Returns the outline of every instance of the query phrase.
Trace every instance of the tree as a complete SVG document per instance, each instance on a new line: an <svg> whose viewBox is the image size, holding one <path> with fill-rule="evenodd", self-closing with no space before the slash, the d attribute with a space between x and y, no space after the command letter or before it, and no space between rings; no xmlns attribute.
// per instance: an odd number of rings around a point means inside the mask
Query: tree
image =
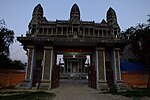
<svg viewBox="0 0 150 100"><path fill-rule="evenodd" d="M122 34L123 38L129 40L131 45L131 50L133 53L137 58L139 62L143 63L145 67L149 73L149 80L147 86L150 87L150 43L149 45L150 41L150 24L139 24L139 25L135 27L131 27L129 28Z"/></svg>
<svg viewBox="0 0 150 100"><path fill-rule="evenodd" d="M6 25L4 20L0 20L0 68L7 69L23 69L21 70L25 69L26 64L22 63L20 60L16 60L12 61L9 57L10 54L9 49L10 43L11 45L14 41L14 33L13 31L8 29L7 27L6 29Z"/></svg>
<svg viewBox="0 0 150 100"><path fill-rule="evenodd" d="M4 55L8 57L9 55L9 48L10 44L14 43L13 42L14 36L14 32L13 31L6 28L1 28L0 31L0 55Z"/></svg>
<svg viewBox="0 0 150 100"><path fill-rule="evenodd" d="M11 45L14 41L14 33L11 29L10 31L9 29L4 26L6 25L2 26L4 24L5 24L4 20L0 20L1 27L0 28L0 62L1 66L5 65L5 66L9 65L10 61L9 56L10 53L9 50L10 43Z"/></svg>
<svg viewBox="0 0 150 100"><path fill-rule="evenodd" d="M24 70L26 65L26 64L23 63L19 60L13 60L15 61L11 61L9 69L17 69Z"/></svg>

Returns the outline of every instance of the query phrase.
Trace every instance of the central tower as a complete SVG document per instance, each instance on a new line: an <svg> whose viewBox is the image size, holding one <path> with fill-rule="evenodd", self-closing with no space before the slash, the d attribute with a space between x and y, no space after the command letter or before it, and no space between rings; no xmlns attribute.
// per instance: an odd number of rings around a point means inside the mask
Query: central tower
<svg viewBox="0 0 150 100"><path fill-rule="evenodd" d="M79 8L77 4L74 4L71 9L70 14L70 20L72 24L80 24L80 12Z"/></svg>

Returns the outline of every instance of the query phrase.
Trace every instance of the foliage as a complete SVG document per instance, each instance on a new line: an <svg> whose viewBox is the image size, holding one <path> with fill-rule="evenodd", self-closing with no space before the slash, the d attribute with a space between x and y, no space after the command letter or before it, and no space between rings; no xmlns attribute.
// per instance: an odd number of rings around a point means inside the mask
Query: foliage
<svg viewBox="0 0 150 100"><path fill-rule="evenodd" d="M125 39L129 40L131 45L131 50L136 57L137 57L137 61L138 61L144 64L147 69L149 72L149 78L147 86L150 87L150 43L149 45L150 41L150 24L139 24L139 25L135 27L131 27L126 30L126 31L122 33L122 37Z"/></svg>
<svg viewBox="0 0 150 100"><path fill-rule="evenodd" d="M9 68L12 69L22 69L22 71L25 67L27 65L23 63L19 60L13 60L15 61L11 61L10 66Z"/></svg>
<svg viewBox="0 0 150 100"><path fill-rule="evenodd" d="M135 58L128 58L128 60L126 61L131 62L140 62L139 59Z"/></svg>
<svg viewBox="0 0 150 100"><path fill-rule="evenodd" d="M14 40L14 32L13 31L6 28L0 28L0 57L2 55L3 56L7 56L8 58L10 51L9 53L9 48L10 44L12 44Z"/></svg>
<svg viewBox="0 0 150 100"><path fill-rule="evenodd" d="M9 48L10 44L12 44L14 40L14 32L13 31L8 29L4 27L1 27L0 30L0 62L1 68L5 66L9 66L11 62L11 60L9 58L9 53L10 55Z"/></svg>
<svg viewBox="0 0 150 100"><path fill-rule="evenodd" d="M10 91L8 92L0 92L0 96L1 100L53 100L53 97L55 97L55 94L54 93L50 93L41 91L34 92L24 91Z"/></svg>
<svg viewBox="0 0 150 100"><path fill-rule="evenodd" d="M121 93L119 94L121 95L129 97L139 97L137 98L141 97L140 98L145 96L150 97L150 89L148 88L146 89L140 89L128 90L127 92Z"/></svg>
<svg viewBox="0 0 150 100"><path fill-rule="evenodd" d="M25 63L24 65L21 61L17 60L13 61L9 58L10 51L9 53L9 49L10 43L11 45L14 41L14 34L13 30L10 30L4 26L1 26L0 29L0 68L11 69L24 69ZM2 21L1 24L2 22L5 26L5 21L3 20L0 20L1 21Z"/></svg>
<svg viewBox="0 0 150 100"><path fill-rule="evenodd" d="M19 60L14 60L14 61L6 57L5 56L5 60L3 56L3 59L4 62L1 62L1 67L0 68L5 69L15 69L24 70L26 65L27 64L23 63Z"/></svg>
<svg viewBox="0 0 150 100"><path fill-rule="evenodd" d="M110 87L110 89L109 93L113 94L114 95L118 94L117 87L118 86L113 85L115 86Z"/></svg>
<svg viewBox="0 0 150 100"><path fill-rule="evenodd" d="M150 61L149 63L150 55L150 47L149 42L150 44L150 37L149 39L150 35L150 26L145 24L139 24L138 26L134 28L132 27L128 29L124 32L124 35L128 35L123 37L125 38L123 39L129 39L129 40L131 44L132 49L131 47L131 49L132 51L138 59L138 61L139 61L145 64L145 65L149 70L150 66ZM126 38L127 37L129 38Z"/></svg>
<svg viewBox="0 0 150 100"><path fill-rule="evenodd" d="M0 68L3 68L5 66L9 66L11 61L10 60L6 55L0 55Z"/></svg>
<svg viewBox="0 0 150 100"><path fill-rule="evenodd" d="M143 88L145 89L137 89L129 90L125 92L119 92L114 88L111 89L113 90L109 90L111 91L107 93L111 93L113 95L120 95L128 97L139 98L146 97L150 97L150 88L145 88L147 89Z"/></svg>

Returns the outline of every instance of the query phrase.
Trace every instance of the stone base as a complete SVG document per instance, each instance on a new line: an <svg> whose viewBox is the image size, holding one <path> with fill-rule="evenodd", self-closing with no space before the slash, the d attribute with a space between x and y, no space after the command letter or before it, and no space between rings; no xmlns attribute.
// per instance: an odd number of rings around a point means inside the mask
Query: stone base
<svg viewBox="0 0 150 100"><path fill-rule="evenodd" d="M42 80L39 87L40 90L50 90L51 88L51 81L49 80Z"/></svg>
<svg viewBox="0 0 150 100"><path fill-rule="evenodd" d="M118 80L117 83L117 91L120 92L125 92L130 89L128 85L123 82L123 80Z"/></svg>
<svg viewBox="0 0 150 100"><path fill-rule="evenodd" d="M99 92L108 92L110 89L109 88L106 80L99 80L97 84L97 89L101 91Z"/></svg>
<svg viewBox="0 0 150 100"><path fill-rule="evenodd" d="M31 89L32 88L31 83L31 81L29 80L25 80L19 84L16 88L27 89Z"/></svg>

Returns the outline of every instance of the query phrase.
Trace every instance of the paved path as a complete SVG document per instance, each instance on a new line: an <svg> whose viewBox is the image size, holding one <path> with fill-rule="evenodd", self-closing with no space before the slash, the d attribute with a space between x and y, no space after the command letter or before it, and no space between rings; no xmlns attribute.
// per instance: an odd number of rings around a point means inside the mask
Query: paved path
<svg viewBox="0 0 150 100"><path fill-rule="evenodd" d="M68 81L64 83L64 81L62 82L60 87L55 89L51 90L52 92L56 93L56 98L55 96L54 100L133 100L133 99L126 97L125 97L118 95L105 94L99 93L100 92L96 90L88 87L86 83L85 85L86 81L79 81L73 80L75 81Z"/></svg>

